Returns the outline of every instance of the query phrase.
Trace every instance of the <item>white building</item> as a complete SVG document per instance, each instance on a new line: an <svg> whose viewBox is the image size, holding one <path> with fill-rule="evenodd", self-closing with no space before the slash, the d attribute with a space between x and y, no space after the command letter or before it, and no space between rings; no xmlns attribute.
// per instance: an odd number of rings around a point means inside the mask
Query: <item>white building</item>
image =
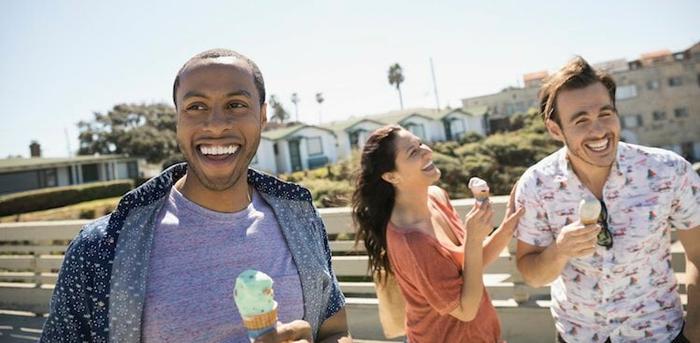
<svg viewBox="0 0 700 343"><path fill-rule="evenodd" d="M0 194L4 194L51 187L64 186L93 182L123 179L133 179L141 176L140 168L145 164L144 160L124 155L104 155L100 156L79 156L71 158L43 158L39 157L29 158L12 158L0 160Z"/></svg>
<svg viewBox="0 0 700 343"><path fill-rule="evenodd" d="M372 119L362 118L354 118L349 120L335 123L325 126L327 128L332 130L337 135L337 152L341 159L350 155L353 149L361 149L366 141L370 133L379 128L386 125L385 123Z"/></svg>
<svg viewBox="0 0 700 343"><path fill-rule="evenodd" d="M263 132L260 146L256 155L257 164L263 169L268 168L270 172L274 163L274 173L285 173L316 168L337 161L338 157L336 148L337 144L337 136L333 131L326 128L310 125L299 124L275 130ZM268 148L272 145L272 154ZM267 140L273 144L267 143L263 144Z"/></svg>
<svg viewBox="0 0 700 343"><path fill-rule="evenodd" d="M259 146L257 150L256 154L251 162L251 167L268 173L273 174L277 173L277 166L275 156L274 142L270 139L265 137L263 132Z"/></svg>
<svg viewBox="0 0 700 343"><path fill-rule="evenodd" d="M409 109L355 118L345 121L323 125L337 134L338 140L338 155L341 159L349 156L352 150L361 148L371 132L380 127L389 124L398 124L410 131L427 143L450 140L457 140L472 131L481 135L486 135L485 118L487 109L484 105L471 110L459 109L447 109L439 111L434 109L422 108Z"/></svg>
<svg viewBox="0 0 700 343"><path fill-rule="evenodd" d="M295 171L311 169L336 162L340 159L348 157L353 150L362 148L370 133L379 128L388 124L399 124L414 133L427 143L450 140L456 140L471 132L486 135L485 121L486 106L473 109L447 109L439 111L425 108L410 109L354 118L321 126L299 124L279 129L262 132L261 142L256 155L252 162L252 167L274 174L287 173Z"/></svg>

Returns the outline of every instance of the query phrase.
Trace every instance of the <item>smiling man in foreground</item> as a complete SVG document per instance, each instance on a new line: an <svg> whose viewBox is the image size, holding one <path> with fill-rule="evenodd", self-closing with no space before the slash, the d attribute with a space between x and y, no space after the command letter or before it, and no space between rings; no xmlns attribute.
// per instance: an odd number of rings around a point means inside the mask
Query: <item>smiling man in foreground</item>
<svg viewBox="0 0 700 343"><path fill-rule="evenodd" d="M571 61L549 79L540 89L540 109L550 134L566 146L527 170L517 185L516 202L527 209L516 230L517 245L517 265L526 282L538 288L551 283L552 309L560 342L700 342L700 294L698 290L698 268L700 264L700 179L688 162L673 152L619 142L620 124L615 105L615 83L609 75L593 70L587 62L579 57ZM683 312L676 279L671 264L671 228L676 230L686 253L686 281L688 292L687 316L684 324ZM583 225L579 219L579 201L594 197L600 202L601 213L597 224Z"/></svg>
<svg viewBox="0 0 700 343"><path fill-rule="evenodd" d="M259 338L259 342L315 341L320 342L349 342L344 299L331 267L331 258L324 225L312 204L309 190L248 168L257 150L262 129L267 120L264 83L260 70L251 60L231 50L210 50L194 56L179 71L173 87L173 96L177 112L177 141L187 162L173 166L123 197L114 213L87 225L72 242L66 253L54 293L41 342L249 342L248 336L233 300L234 280L245 269L257 269L272 277L280 324L275 331Z"/></svg>

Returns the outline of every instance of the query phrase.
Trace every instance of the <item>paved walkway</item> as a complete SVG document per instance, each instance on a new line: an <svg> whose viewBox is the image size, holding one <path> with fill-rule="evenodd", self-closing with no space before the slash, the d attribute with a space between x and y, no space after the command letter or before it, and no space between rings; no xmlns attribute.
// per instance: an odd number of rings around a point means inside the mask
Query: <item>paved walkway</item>
<svg viewBox="0 0 700 343"><path fill-rule="evenodd" d="M34 342L38 341L45 318L43 317L37 317L30 313L9 311L0 311L0 342L7 343L21 343Z"/></svg>
<svg viewBox="0 0 700 343"><path fill-rule="evenodd" d="M41 331L45 318L33 316L29 313L6 311L0 311L0 342L5 343L20 343L35 342L39 339ZM368 340L354 339L354 343L388 343L391 341L384 341Z"/></svg>

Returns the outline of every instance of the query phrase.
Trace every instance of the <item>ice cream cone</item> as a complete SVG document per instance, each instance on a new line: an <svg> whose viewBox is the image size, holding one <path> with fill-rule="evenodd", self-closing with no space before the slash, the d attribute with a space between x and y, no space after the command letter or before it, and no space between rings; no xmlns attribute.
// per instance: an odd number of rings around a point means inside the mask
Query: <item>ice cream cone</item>
<svg viewBox="0 0 700 343"><path fill-rule="evenodd" d="M256 338L269 332L276 327L278 321L278 317L277 306L274 309L268 312L253 316L249 317L242 316L244 326L245 326L248 331L248 334L251 341L256 339Z"/></svg>
<svg viewBox="0 0 700 343"><path fill-rule="evenodd" d="M468 186L477 202L484 202L488 201L490 194L490 189L486 181L477 177L472 177L469 182Z"/></svg>
<svg viewBox="0 0 700 343"><path fill-rule="evenodd" d="M580 222L585 225L597 224L602 208L600 202L596 198L588 196L581 200L579 207L579 212Z"/></svg>
<svg viewBox="0 0 700 343"><path fill-rule="evenodd" d="M269 276L262 272L251 270L246 270L237 277L234 290L234 300L247 330L251 342L257 338L275 329L278 319L278 312L277 303L274 299L274 292L272 287L273 281Z"/></svg>

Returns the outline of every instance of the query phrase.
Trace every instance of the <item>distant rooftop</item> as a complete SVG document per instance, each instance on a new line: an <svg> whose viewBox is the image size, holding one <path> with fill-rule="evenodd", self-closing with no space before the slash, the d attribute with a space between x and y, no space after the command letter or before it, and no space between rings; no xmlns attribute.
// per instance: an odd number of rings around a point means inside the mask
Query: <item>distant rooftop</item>
<svg viewBox="0 0 700 343"><path fill-rule="evenodd" d="M544 71L540 71L536 72L528 73L523 76L523 79L525 82L530 81L543 79L547 77L548 73L545 69Z"/></svg>
<svg viewBox="0 0 700 343"><path fill-rule="evenodd" d="M479 106L468 109L457 108L453 109L448 108L440 110L432 108L412 108L401 110L397 110L376 114L372 114L359 117L353 117L347 120L328 123L322 126L334 131L339 131L347 129L360 122L364 121L368 121L383 125L394 124L399 123L405 119L415 115L423 117L432 120L439 120L454 112L460 112L469 115L481 116L485 114L488 109L486 106Z"/></svg>
<svg viewBox="0 0 700 343"><path fill-rule="evenodd" d="M669 56L673 54L672 53L669 49L662 49L664 50L659 50L645 53L641 54L641 59L652 59L656 58Z"/></svg>
<svg viewBox="0 0 700 343"><path fill-rule="evenodd" d="M298 124L274 130L265 131L261 133L262 138L274 141L278 140L283 139L304 128L310 127L322 130L328 131L333 134L336 134L331 130L325 126L321 126L302 124Z"/></svg>
<svg viewBox="0 0 700 343"><path fill-rule="evenodd" d="M64 166L79 163L79 164L100 162L105 161L115 160L138 159L135 157L130 157L127 155L99 155L97 156L79 156L68 158L14 158L0 159L0 172L8 172L22 170L46 168Z"/></svg>

